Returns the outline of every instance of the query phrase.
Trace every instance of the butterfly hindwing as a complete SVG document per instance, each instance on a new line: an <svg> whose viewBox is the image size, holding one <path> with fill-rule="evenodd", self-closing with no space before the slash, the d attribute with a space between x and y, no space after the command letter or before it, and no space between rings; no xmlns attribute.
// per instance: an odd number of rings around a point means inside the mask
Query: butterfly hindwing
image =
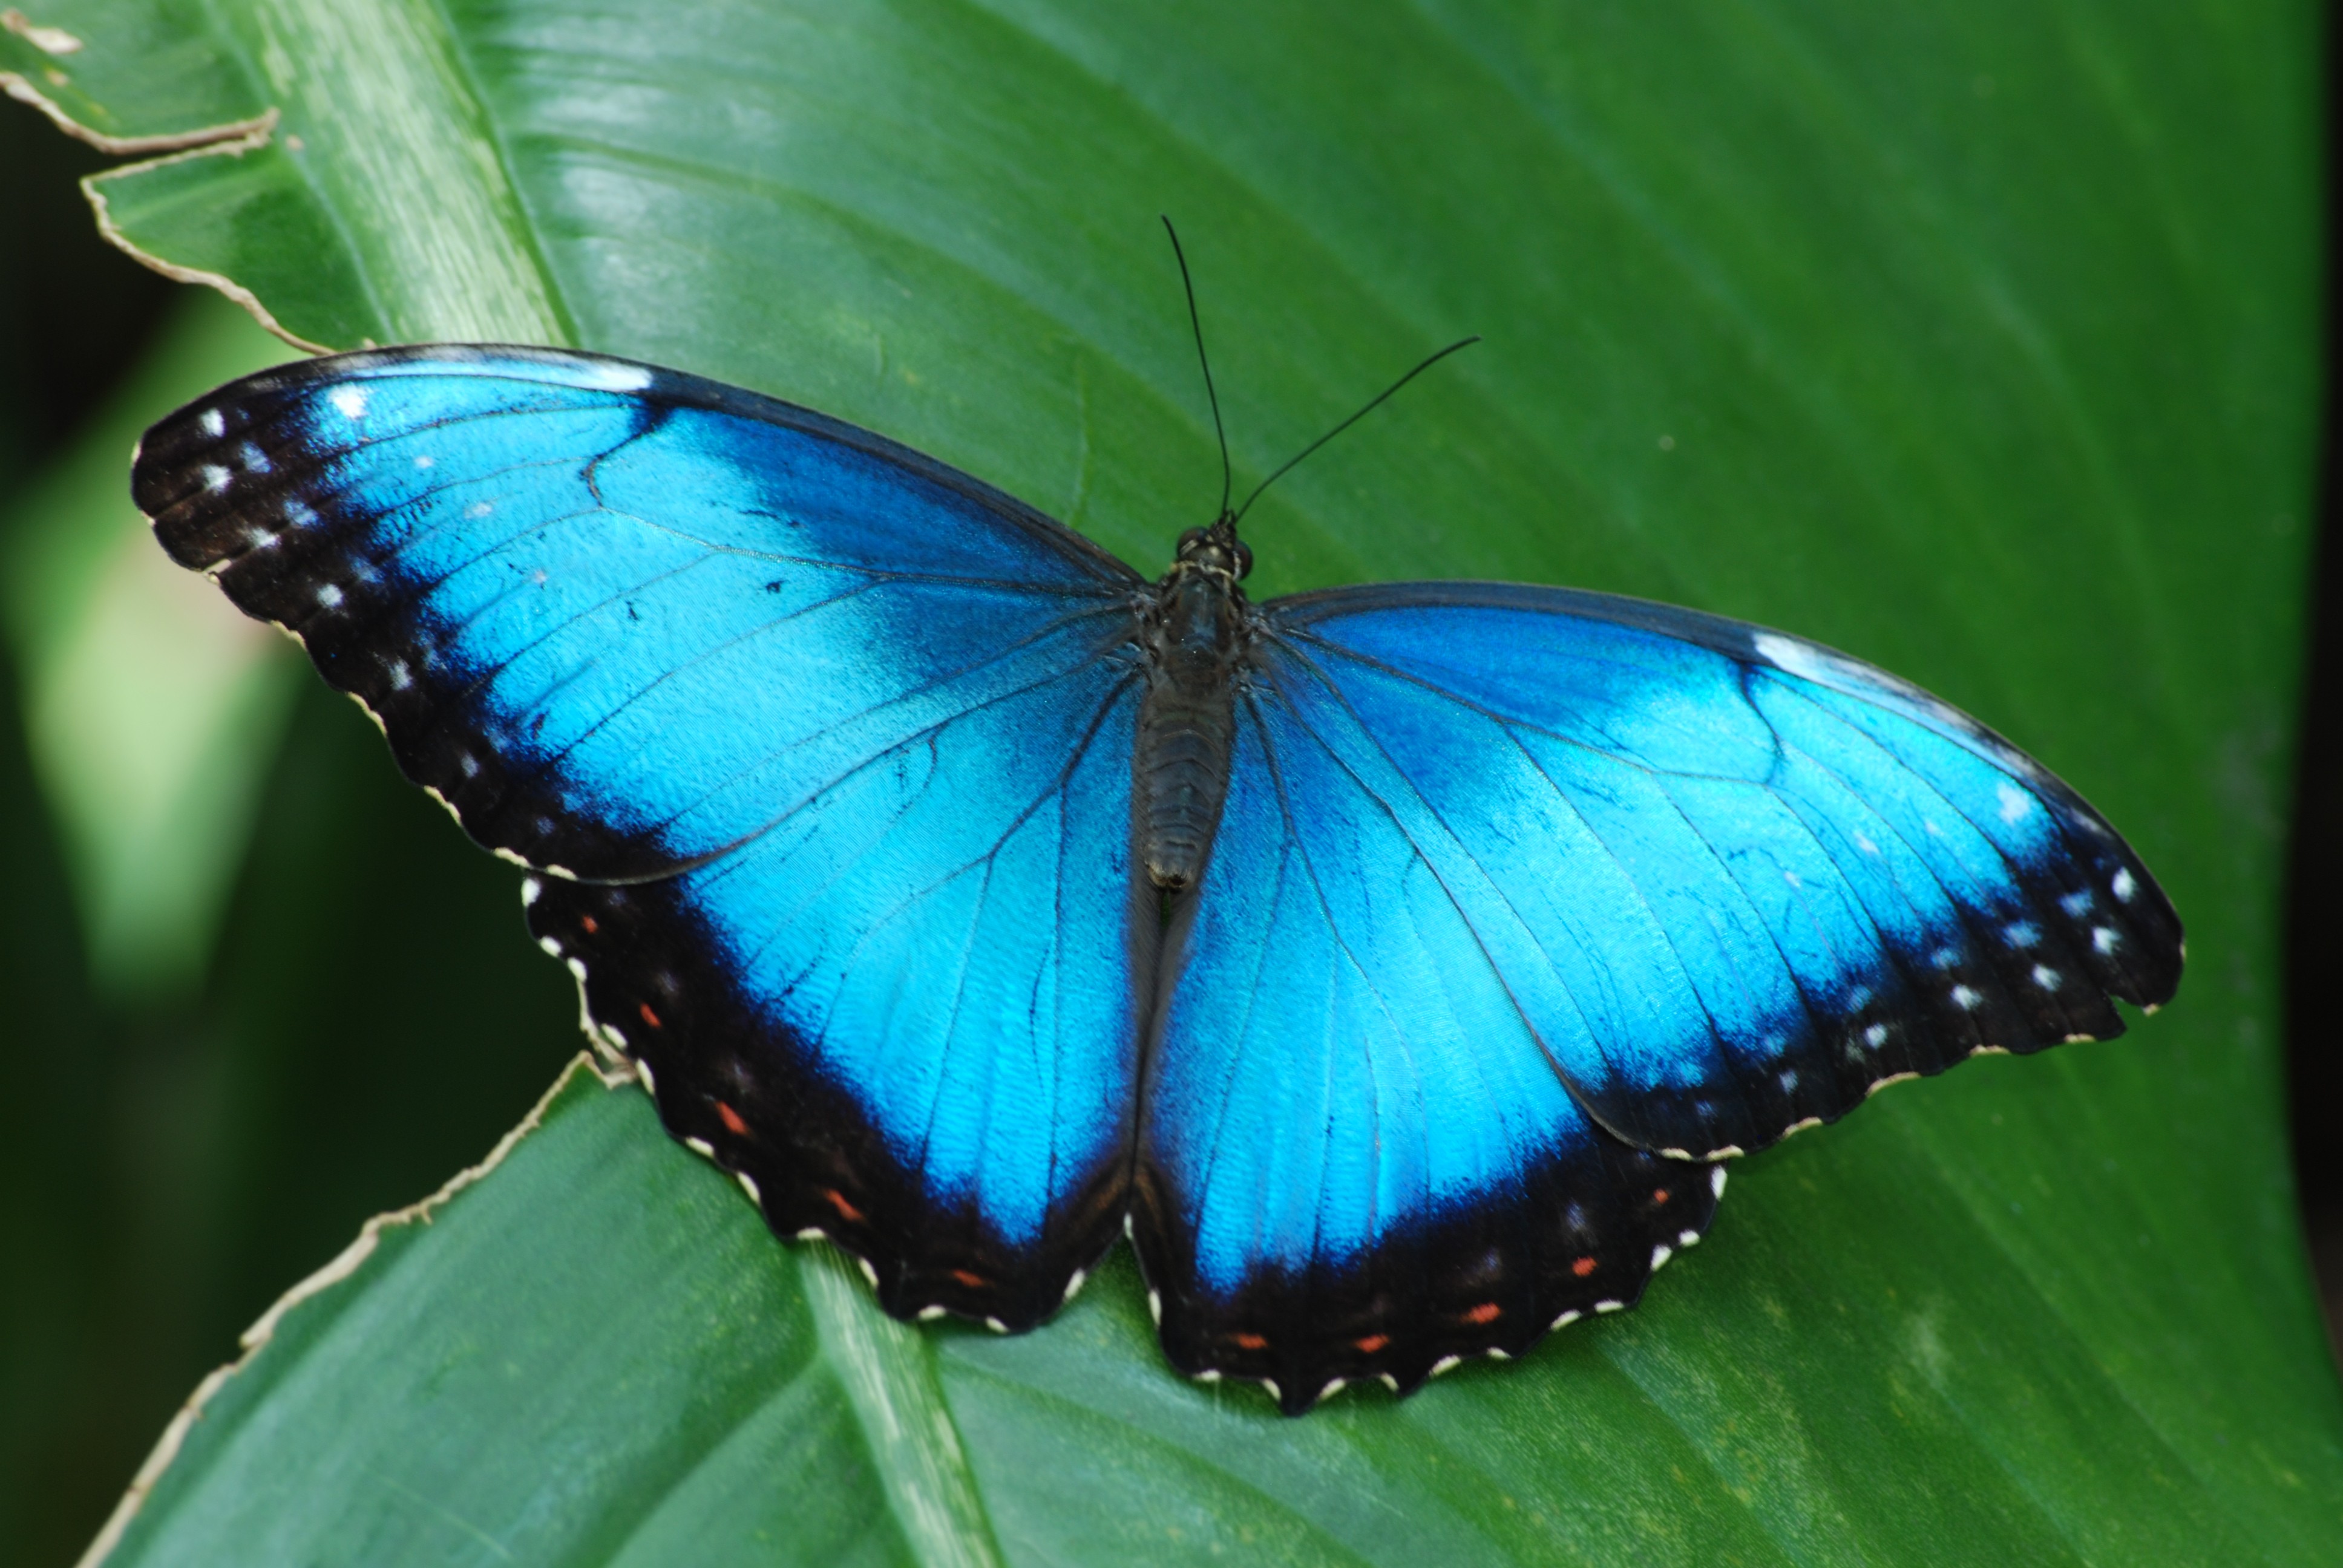
<svg viewBox="0 0 2343 1568"><path fill-rule="evenodd" d="M965 713L842 778L765 834L678 877L620 886L551 880L532 884L530 928L578 969L590 1018L649 1073L668 1128L744 1177L778 1232L829 1234L870 1264L883 1303L903 1317L940 1307L1019 1329L1045 1318L1120 1228L1136 1051L1138 999L1131 984L1133 919L1152 922L1152 908L1133 909L1124 799L1134 703L1126 669L1102 659L1010 699Z"/></svg>
<svg viewBox="0 0 2343 1568"><path fill-rule="evenodd" d="M1264 607L1272 641L1312 678L1279 680L1322 730L1353 735L1359 770L1379 769L1393 819L1421 847L1578 1099L1602 1123L1640 1148L1700 1155L1758 1148L1808 1121L1835 1119L1887 1078L1936 1071L1982 1048L2026 1052L2068 1039L2120 1033L2110 996L2153 1007L2170 998L2179 970L2179 926L2162 893L2127 847L2072 790L1996 736L1906 683L1813 644L1694 612L1568 590L1463 584L1381 587L1306 595Z"/></svg>
<svg viewBox="0 0 2343 1568"><path fill-rule="evenodd" d="M1634 1302L1657 1263L1705 1230L1715 1206L1715 1172L1633 1150L1597 1128L1573 1099L1446 887L1438 857L1423 852L1390 809L1386 779L1359 769L1353 736L1329 734L1294 697L1315 678L1299 662L1271 649L1240 708L1232 787L1205 877L1172 951L1177 975L1152 1049L1143 1109L1135 1225L1175 1365L1270 1381L1288 1411L1306 1410L1332 1382L1376 1376L1409 1390L1454 1357L1523 1350L1559 1320Z"/></svg>
<svg viewBox="0 0 2343 1568"><path fill-rule="evenodd" d="M514 349L417 348L317 361L236 382L156 427L141 450L133 488L172 555L215 576L237 605L297 633L327 678L377 715L407 775L438 793L481 843L534 867L531 927L579 973L601 1037L649 1065L668 1124L750 1179L777 1228L825 1230L866 1257L898 1312L940 1304L1020 1326L1037 1321L1111 1236L1131 1111L1137 1032L1128 842L1134 574L1072 535L962 475L820 416L694 378L587 355Z"/></svg>

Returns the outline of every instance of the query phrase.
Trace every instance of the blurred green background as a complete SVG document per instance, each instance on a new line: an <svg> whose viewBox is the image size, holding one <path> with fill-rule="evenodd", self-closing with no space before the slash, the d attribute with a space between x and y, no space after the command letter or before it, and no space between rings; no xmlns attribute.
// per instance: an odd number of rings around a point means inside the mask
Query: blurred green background
<svg viewBox="0 0 2343 1568"><path fill-rule="evenodd" d="M105 162L13 104L0 116L0 963L20 1065L0 1109L0 1562L68 1563L87 1541L173 1409L280 1291L339 1251L367 1215L410 1201L477 1157L528 1108L577 1045L568 981L528 945L508 870L469 850L433 806L396 780L371 728L266 642L170 643L244 670L236 732L266 765L199 799L104 769L64 775L30 743L59 694L102 685L106 657L132 657L201 586L143 575L160 558L122 548L123 476L136 429L164 406L284 351L213 296L168 285L102 245L73 181ZM2343 693L2331 611L2308 699L2293 876L2290 981L2298 1166L2331 1309L2343 1284L2343 1158L2330 1109L2343 1097L2343 1043L2321 990L2343 940L2331 897L2343 866L2335 709ZM100 816L203 849L183 856L165 910L113 899L113 869L140 840L90 833ZM40 619L56 584L76 584L106 608L78 643Z"/></svg>
<svg viewBox="0 0 2343 1568"><path fill-rule="evenodd" d="M15 1067L0 1116L0 1563L65 1564L81 1553L174 1410L271 1300L343 1248L367 1215L410 1202L478 1159L542 1093L578 1043L571 984L528 943L510 870L470 849L441 812L384 766L379 736L350 703L329 696L270 635L242 731L266 762L247 801L159 802L156 827L209 835L180 901L197 941L151 927L61 924L55 911L106 901L106 865L37 785L26 720L41 692L85 678L89 648L55 648L28 598L78 571L109 572L115 629L132 640L189 601L144 602L155 583L116 543L135 525L123 478L138 427L168 404L286 350L213 294L168 283L102 244L75 180L106 162L9 102L0 113L0 977Z"/></svg>

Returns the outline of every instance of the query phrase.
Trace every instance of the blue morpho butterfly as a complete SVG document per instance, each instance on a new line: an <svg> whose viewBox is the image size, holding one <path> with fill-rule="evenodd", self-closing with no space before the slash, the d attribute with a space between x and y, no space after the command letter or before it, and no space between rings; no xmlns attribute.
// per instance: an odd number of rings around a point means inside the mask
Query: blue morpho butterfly
<svg viewBox="0 0 2343 1568"><path fill-rule="evenodd" d="M861 1260L888 1311L1031 1328L1065 1301L1121 1231L1133 1237L1169 1359L1186 1373L1262 1379L1289 1412L1362 1376L1407 1392L1464 1355L1521 1353L1552 1326L1636 1301L1654 1269L1710 1224L1727 1157L1843 1114L1880 1085L1966 1058L2121 1032L2110 998L2159 1005L2177 986L2182 931L2171 906L2126 843L2071 789L1983 727L1896 678L1808 641L1691 610L1565 588L1457 581L1342 588L1250 603L1235 515L1188 533L1157 583L1022 503L882 437L749 391L589 353L422 345L327 357L236 381L156 425L136 457L134 494L169 554L301 640L325 677L380 720L400 765L494 852L526 866L529 927L578 977L597 1043L636 1065L670 1132L738 1176L780 1235L825 1234Z"/></svg>

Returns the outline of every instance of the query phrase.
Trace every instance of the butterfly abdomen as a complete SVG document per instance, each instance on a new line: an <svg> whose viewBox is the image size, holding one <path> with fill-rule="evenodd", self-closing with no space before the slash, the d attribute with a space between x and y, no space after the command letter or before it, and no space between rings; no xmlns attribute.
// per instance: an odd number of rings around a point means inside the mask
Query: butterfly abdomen
<svg viewBox="0 0 2343 1568"><path fill-rule="evenodd" d="M1234 673L1244 651L1244 602L1231 573L1215 559L1184 559L1166 577L1147 628L1148 680L1138 727L1134 759L1135 799L1142 860L1154 885L1172 892L1189 888L1200 878L1227 793L1234 729Z"/></svg>

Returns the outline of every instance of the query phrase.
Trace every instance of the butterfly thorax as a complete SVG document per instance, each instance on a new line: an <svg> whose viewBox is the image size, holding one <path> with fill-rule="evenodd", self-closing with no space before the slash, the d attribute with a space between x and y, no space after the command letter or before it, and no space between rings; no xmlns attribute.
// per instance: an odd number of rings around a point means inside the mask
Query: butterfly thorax
<svg viewBox="0 0 2343 1568"><path fill-rule="evenodd" d="M1192 530L1182 538L1178 558L1156 588L1141 617L1147 681L1135 746L1135 805L1142 860L1154 885L1171 892L1187 889L1200 877L1219 819L1230 777L1237 673L1246 656L1252 612L1238 581L1251 567L1251 552L1235 538L1233 524L1225 518L1210 528Z"/></svg>

